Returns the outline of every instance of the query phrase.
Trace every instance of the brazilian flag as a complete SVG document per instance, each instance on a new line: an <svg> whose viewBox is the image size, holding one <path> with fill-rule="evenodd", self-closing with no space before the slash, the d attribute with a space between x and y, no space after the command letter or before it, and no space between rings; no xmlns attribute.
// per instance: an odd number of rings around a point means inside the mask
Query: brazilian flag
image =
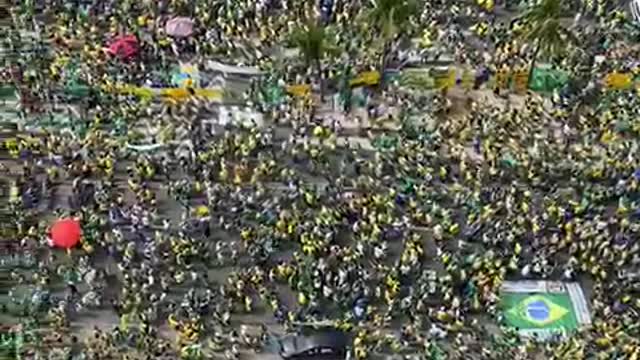
<svg viewBox="0 0 640 360"><path fill-rule="evenodd" d="M504 318L507 325L522 330L553 332L566 332L577 329L579 325L570 296L565 293L509 293L503 294L502 301Z"/></svg>

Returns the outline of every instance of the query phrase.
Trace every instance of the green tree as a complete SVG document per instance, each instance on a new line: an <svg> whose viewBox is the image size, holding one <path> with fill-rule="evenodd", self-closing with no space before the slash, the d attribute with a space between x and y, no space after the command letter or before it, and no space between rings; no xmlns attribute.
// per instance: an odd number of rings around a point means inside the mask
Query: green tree
<svg viewBox="0 0 640 360"><path fill-rule="evenodd" d="M380 63L380 69L381 79L387 64L388 59L394 42L399 34L406 33L409 28L411 17L417 13L419 8L416 0L375 0L368 14L369 21L378 31L378 33L382 35L383 47Z"/></svg>
<svg viewBox="0 0 640 360"><path fill-rule="evenodd" d="M307 65L315 68L320 86L321 96L324 100L324 81L322 75L322 59L328 54L334 52L335 48L331 44L329 35L329 31L326 27L314 22L308 22L306 26L295 29L291 36L291 44L295 47L299 49Z"/></svg>
<svg viewBox="0 0 640 360"><path fill-rule="evenodd" d="M525 30L522 34L523 40L534 46L534 50L530 66L529 75L529 83L530 83L536 63L541 55L546 56L552 56L561 53L569 43L576 43L577 40L571 31L563 23L562 17L564 12L562 5L562 0L544 0L528 9L523 16Z"/></svg>

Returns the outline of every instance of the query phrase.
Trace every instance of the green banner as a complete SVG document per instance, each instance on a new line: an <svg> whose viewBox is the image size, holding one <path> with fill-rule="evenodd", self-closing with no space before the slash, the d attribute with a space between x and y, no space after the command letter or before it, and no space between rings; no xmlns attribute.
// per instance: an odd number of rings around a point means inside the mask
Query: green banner
<svg viewBox="0 0 640 360"><path fill-rule="evenodd" d="M400 85L413 89L418 90L430 90L435 88L435 81L433 77L429 74L428 70L424 69L408 69L402 71L399 75L399 81Z"/></svg>
<svg viewBox="0 0 640 360"><path fill-rule="evenodd" d="M562 71L549 68L541 67L536 67L532 74L530 83L529 88L534 91L543 92L550 92L555 89L564 87L569 81L569 77L566 73Z"/></svg>
<svg viewBox="0 0 640 360"><path fill-rule="evenodd" d="M416 90L432 90L438 88L438 84L448 81L448 69L442 69L412 68L401 70L398 76L399 83L401 86ZM569 82L569 77L566 72L543 65L534 69L531 80L529 84L530 89L537 92L549 92L563 87ZM461 69L456 71L458 77L464 76ZM475 81L475 73L470 73L471 77L469 81ZM495 75L489 80L495 81L496 77ZM507 74L507 79L514 74Z"/></svg>
<svg viewBox="0 0 640 360"><path fill-rule="evenodd" d="M266 88L263 93L265 101L270 105L278 105L284 102L285 98L286 98L286 94L283 88L275 85Z"/></svg>
<svg viewBox="0 0 640 360"><path fill-rule="evenodd" d="M398 138L385 135L381 135L381 136L376 137L372 142L373 147L378 150L388 150L394 148L398 143Z"/></svg>
<svg viewBox="0 0 640 360"><path fill-rule="evenodd" d="M84 98L88 96L89 96L90 89L88 86L79 84L71 84L64 88L64 94L71 97L78 98Z"/></svg>

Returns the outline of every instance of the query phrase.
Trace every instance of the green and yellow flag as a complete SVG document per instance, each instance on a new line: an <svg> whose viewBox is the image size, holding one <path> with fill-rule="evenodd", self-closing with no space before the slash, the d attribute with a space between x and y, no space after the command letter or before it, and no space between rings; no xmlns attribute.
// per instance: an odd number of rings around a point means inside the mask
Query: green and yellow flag
<svg viewBox="0 0 640 360"><path fill-rule="evenodd" d="M591 318L587 301L581 288L578 283L571 283L544 281L528 281L504 281L501 290L501 307L505 325L515 329L522 335L533 336L539 339L544 339L556 334L567 334L591 323Z"/></svg>
<svg viewBox="0 0 640 360"><path fill-rule="evenodd" d="M511 308L506 311L505 315L508 321L520 328L575 328L577 325L575 317L571 315L572 307L570 300L567 295L545 294L543 295L526 295L516 296L513 300Z"/></svg>

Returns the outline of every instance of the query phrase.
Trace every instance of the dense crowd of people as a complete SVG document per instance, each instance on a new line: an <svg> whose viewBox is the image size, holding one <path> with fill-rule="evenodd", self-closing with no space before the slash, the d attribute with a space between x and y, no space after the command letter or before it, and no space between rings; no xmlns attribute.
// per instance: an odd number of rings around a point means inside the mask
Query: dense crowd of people
<svg viewBox="0 0 640 360"><path fill-rule="evenodd" d="M453 67L483 69L482 75L529 66L542 46L523 34L531 24L517 16L539 5L506 1L489 8L472 2L418 1L404 23L373 23L379 2L274 0L180 1L22 1L11 9L13 25L5 31L6 69L4 82L15 86L20 97L20 123L67 111L65 88L82 82L90 89L71 103L77 114L69 131L46 127L5 140L1 170L10 190L3 228L2 286L7 293L0 317L23 337L23 359L46 354L62 359L161 359L248 358L267 351L273 334L324 324L353 334L351 355L359 360L389 354L430 359L637 359L640 355L640 290L638 286L640 214L639 97L634 89L610 91L601 81L607 73L640 71L636 31L613 1L567 2L562 22L568 24L564 45L543 55L550 65L570 73L570 83L547 94L484 91L491 86L480 82L459 101L456 91L419 91L386 79L366 89L366 114L399 125L392 145L375 149L344 140L346 124L363 120L350 104L327 114L324 95L342 91L347 67L352 75L405 63L399 54L411 46L411 38L427 37L438 54L453 54ZM265 114L264 125L215 127L202 118L221 110L195 94L175 100L145 99L112 91L116 84L169 86L171 69L185 61L203 69L208 60L259 68L273 84L310 84L314 93L305 97L287 96L279 103L268 103L260 80L251 79L236 96ZM507 279L544 279L580 282L588 291L594 324L548 343L522 337L501 322L500 287ZM312 65L301 56L283 57L293 33L312 21L326 26L326 52ZM49 229L54 218L74 217L82 223L82 244L66 252L49 246ZM110 51L107 44L124 35L133 35L138 44L134 55ZM165 24L177 16L191 19L193 28L187 36L168 35ZM82 328L88 314L115 313L109 327ZM373 141L380 131L361 128L357 135ZM161 124L157 133L141 132L142 124ZM25 51L24 33L36 34L36 40ZM150 145L151 151L128 147L134 142ZM204 74L201 86L211 85Z"/></svg>

